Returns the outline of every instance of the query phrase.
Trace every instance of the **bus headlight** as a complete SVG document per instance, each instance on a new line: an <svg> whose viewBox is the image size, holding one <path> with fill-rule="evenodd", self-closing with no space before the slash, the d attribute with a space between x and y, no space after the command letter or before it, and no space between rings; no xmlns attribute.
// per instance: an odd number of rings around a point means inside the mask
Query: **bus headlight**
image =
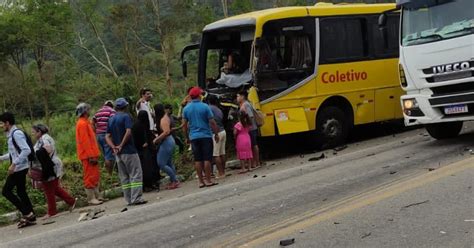
<svg viewBox="0 0 474 248"><path fill-rule="evenodd" d="M408 86L407 81L404 70L401 64L399 64L399 71L400 83L403 88L406 88Z"/></svg>
<svg viewBox="0 0 474 248"><path fill-rule="evenodd" d="M405 110L411 110L409 109L419 108L419 106L416 100L417 99L404 99L403 102L403 106Z"/></svg>

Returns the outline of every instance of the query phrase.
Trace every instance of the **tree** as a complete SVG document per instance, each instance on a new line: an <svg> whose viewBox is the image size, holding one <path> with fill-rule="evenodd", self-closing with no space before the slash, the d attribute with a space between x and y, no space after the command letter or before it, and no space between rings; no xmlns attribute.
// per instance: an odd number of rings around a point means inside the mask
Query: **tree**
<svg viewBox="0 0 474 248"><path fill-rule="evenodd" d="M118 81L120 80L113 64L109 53L109 49L105 43L102 35L102 31L104 28L99 27L98 23L105 23L104 16L98 13L98 9L100 8L100 0L86 0L82 1L76 0L69 1L76 17L76 25L77 41L76 45L88 54L100 67L104 69ZM88 32L92 32L92 36L95 40L95 43L86 39L84 33ZM90 47L97 44L97 42L100 48L99 51L95 51ZM87 27L81 26L85 23Z"/></svg>
<svg viewBox="0 0 474 248"><path fill-rule="evenodd" d="M69 39L72 32L71 17L71 12L67 2L59 0L26 0L23 5L15 11L20 16L24 16L27 21L25 31L27 38L30 41L29 48L32 52L36 67L39 79L38 81L39 95L41 95L46 123L49 123L50 115L50 94L55 92L53 84L55 79L54 74L54 63L49 63L56 60L61 56L62 49L67 49Z"/></svg>
<svg viewBox="0 0 474 248"><path fill-rule="evenodd" d="M221 0L222 7L224 16L226 19L228 16L228 1L226 0Z"/></svg>
<svg viewBox="0 0 474 248"><path fill-rule="evenodd" d="M7 71L10 65L15 68L20 78L20 91L26 102L26 106L28 110L30 118L31 120L33 117L33 112L31 102L31 98L32 92L31 87L28 87L28 83L25 74L25 67L27 60L25 55L29 42L25 35L26 27L26 22L24 16L13 15L9 13L4 12L0 21L0 37L5 37L4 39L0 39L0 60L4 61L4 66L3 71ZM9 100L22 99L22 97L18 97ZM2 87L3 91L7 88ZM13 91L9 94L19 91Z"/></svg>
<svg viewBox="0 0 474 248"><path fill-rule="evenodd" d="M131 71L134 77L134 83L136 92L143 87L143 80L142 82L143 71L142 66L144 53L139 49L143 47L135 40L136 30L143 26L142 25L143 19L139 10L139 4L118 4L112 6L110 9L110 15L108 19L109 26L110 26L114 35L118 40L121 46L123 58L125 62Z"/></svg>
<svg viewBox="0 0 474 248"><path fill-rule="evenodd" d="M254 10L253 2L250 0L233 0L231 6L232 13L235 15L239 14L246 13L250 12Z"/></svg>

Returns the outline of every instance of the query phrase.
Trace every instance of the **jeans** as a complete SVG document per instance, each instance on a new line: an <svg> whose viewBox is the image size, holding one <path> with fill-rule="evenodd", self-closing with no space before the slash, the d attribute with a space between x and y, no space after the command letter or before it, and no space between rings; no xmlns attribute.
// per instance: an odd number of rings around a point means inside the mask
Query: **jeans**
<svg viewBox="0 0 474 248"><path fill-rule="evenodd" d="M170 136L166 137L160 145L160 146L157 157L157 162L161 170L165 172L170 178L171 183L172 182L177 182L176 175L176 171L175 167L172 162L172 158L175 146L175 142L174 138L170 135Z"/></svg>
<svg viewBox="0 0 474 248"><path fill-rule="evenodd" d="M26 176L29 169L24 169L26 170L19 171L7 176L4 186L2 190L2 195L10 201L23 215L27 215L33 211L32 205L26 191ZM16 186L16 191L17 195L13 194L13 190Z"/></svg>

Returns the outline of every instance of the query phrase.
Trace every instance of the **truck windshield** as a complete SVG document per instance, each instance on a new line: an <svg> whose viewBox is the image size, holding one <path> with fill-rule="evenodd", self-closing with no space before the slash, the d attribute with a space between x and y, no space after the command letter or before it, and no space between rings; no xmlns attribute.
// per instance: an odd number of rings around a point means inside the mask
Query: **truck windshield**
<svg viewBox="0 0 474 248"><path fill-rule="evenodd" d="M402 46L408 46L415 45L438 41L471 34L474 32L474 0L416 0L403 5L402 24Z"/></svg>

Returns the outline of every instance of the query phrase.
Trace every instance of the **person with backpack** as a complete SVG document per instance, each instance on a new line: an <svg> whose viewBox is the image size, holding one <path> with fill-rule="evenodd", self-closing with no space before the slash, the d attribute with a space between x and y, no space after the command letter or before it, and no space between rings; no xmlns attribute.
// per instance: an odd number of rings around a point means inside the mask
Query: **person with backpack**
<svg viewBox="0 0 474 248"><path fill-rule="evenodd" d="M21 212L22 216L18 224L18 228L22 228L28 226L36 224L36 216L33 211L33 207L26 191L26 177L31 161L34 160L34 155L31 141L24 131L16 127L15 122L15 118L13 114L5 111L0 117L0 124L7 136L8 153L0 157L0 161L10 161L10 165L8 169L8 175L2 190L2 195L8 200ZM16 194L13 193L14 188L16 188Z"/></svg>
<svg viewBox="0 0 474 248"><path fill-rule="evenodd" d="M241 111L246 112L246 113L249 117L251 121L251 124L249 133L250 135L252 148L253 156L251 167L253 169L260 167L260 163L259 148L257 141L258 129L258 127L256 119L256 112L254 108L250 102L248 100L248 92L244 90L240 91L237 95L237 103L238 101L240 107L239 109L240 113Z"/></svg>
<svg viewBox="0 0 474 248"><path fill-rule="evenodd" d="M76 108L76 116L79 117L76 126L76 145L78 158L81 162L83 167L83 181L87 197L87 202L91 205L97 205L102 204L99 188L100 174L100 168L98 164L98 160L100 153L96 138L95 133L89 120L90 112L91 108L89 104L85 103L80 103Z"/></svg>
<svg viewBox="0 0 474 248"><path fill-rule="evenodd" d="M43 219L47 219L53 217L57 214L56 201L56 196L61 199L69 205L69 211L72 212L78 199L73 197L61 187L59 180L63 174L62 167L62 162L58 156L56 151L54 139L49 134L49 129L46 125L40 124L32 126L32 134L36 140L34 147L35 154L37 158L37 162L33 164L32 168L35 167L40 167L41 172L41 182L43 191L47 200L47 205L48 209L47 214Z"/></svg>

